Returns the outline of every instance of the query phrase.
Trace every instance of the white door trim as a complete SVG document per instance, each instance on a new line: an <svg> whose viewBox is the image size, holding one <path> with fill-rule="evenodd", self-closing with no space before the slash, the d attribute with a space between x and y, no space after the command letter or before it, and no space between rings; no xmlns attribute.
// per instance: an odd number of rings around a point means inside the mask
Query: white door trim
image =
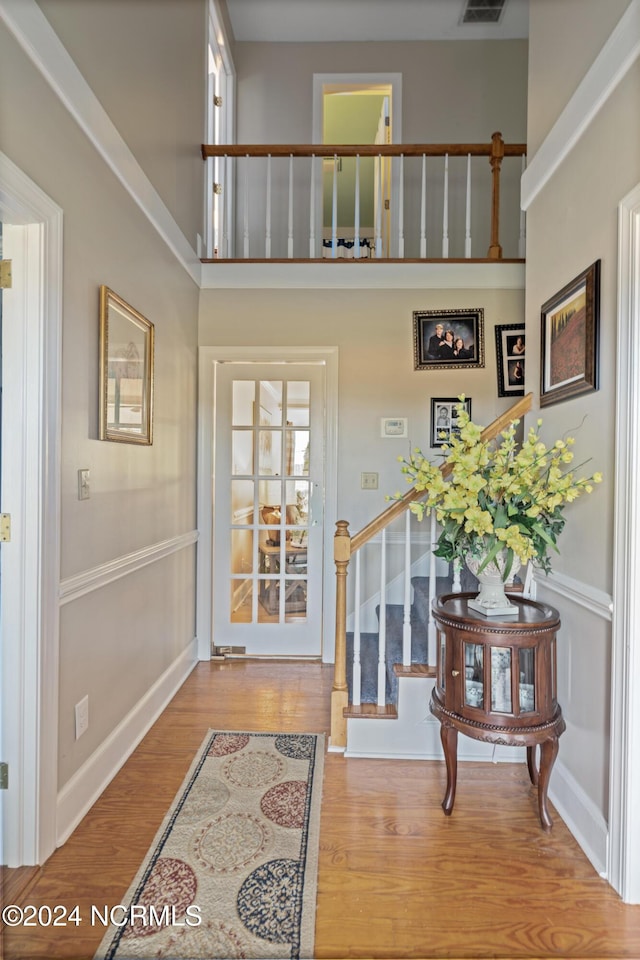
<svg viewBox="0 0 640 960"><path fill-rule="evenodd" d="M4 154L0 152L0 217L5 223L23 225L16 239L19 254L17 274L24 269L24 285L14 276L15 313L21 314L25 327L17 343L21 387L20 409L12 414L23 418L24 434L8 451L13 481L2 493L13 498L23 522L14 529L14 541L1 549L14 551L8 567L16 574L9 597L3 596L3 633L8 623L12 631L10 646L3 637L3 731L10 757L10 784L5 801L5 863L11 866L42 864L55 849L58 742L58 690L60 538L60 504L62 269L62 210ZM10 512L11 504L3 504L3 510ZM15 658L7 664L8 654Z"/></svg>
<svg viewBox="0 0 640 960"><path fill-rule="evenodd" d="M640 364L638 359L640 348L640 183L619 203L619 246L617 343L626 343L626 348L617 352L616 443L616 463L613 630L612 641L610 803L608 880L626 903L640 903L640 822L637 814L640 809L640 684L637 677L640 664L640 638L638 632L640 609L640 444L637 437L640 424Z"/></svg>
<svg viewBox="0 0 640 960"><path fill-rule="evenodd" d="M211 592L212 577L213 515L212 502L214 405L216 364L223 361L258 362L270 361L291 362L324 362L326 371L326 392L325 401L326 433L323 589L322 644L324 662L333 662L335 645L335 569L333 561L333 539L337 517L337 424L338 402L338 347L283 347L257 346L253 347L199 347L198 495L197 614L198 655L200 660L209 660L211 655L212 623Z"/></svg>

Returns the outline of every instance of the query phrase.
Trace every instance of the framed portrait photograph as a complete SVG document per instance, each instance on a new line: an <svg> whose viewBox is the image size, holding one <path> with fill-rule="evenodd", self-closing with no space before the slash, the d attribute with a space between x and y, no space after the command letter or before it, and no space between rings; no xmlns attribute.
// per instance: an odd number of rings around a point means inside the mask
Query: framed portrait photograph
<svg viewBox="0 0 640 960"><path fill-rule="evenodd" d="M444 310L422 310L413 312L414 369L418 370L464 368L480 368L485 366L484 349L484 308Z"/></svg>
<svg viewBox="0 0 640 960"><path fill-rule="evenodd" d="M498 397L513 396L524 396L525 357L526 345L525 326L518 324L504 324L495 326Z"/></svg>
<svg viewBox="0 0 640 960"><path fill-rule="evenodd" d="M457 415L460 402L458 398L431 398L430 447L442 447L458 434L460 429ZM464 405L467 413L471 418L471 398L465 398Z"/></svg>
<svg viewBox="0 0 640 960"><path fill-rule="evenodd" d="M152 431L154 340L154 325L107 286L100 286L100 376L99 439L148 445L152 444Z"/></svg>
<svg viewBox="0 0 640 960"><path fill-rule="evenodd" d="M546 406L598 390L600 270L600 259L591 265L541 306L541 371L540 406Z"/></svg>

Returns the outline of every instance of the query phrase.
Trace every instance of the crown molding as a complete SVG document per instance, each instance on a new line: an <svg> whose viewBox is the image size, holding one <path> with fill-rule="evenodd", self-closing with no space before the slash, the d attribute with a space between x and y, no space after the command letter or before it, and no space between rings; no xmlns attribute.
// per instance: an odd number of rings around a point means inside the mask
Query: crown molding
<svg viewBox="0 0 640 960"><path fill-rule="evenodd" d="M0 18L26 53L121 183L195 283L199 285L201 263L158 193L153 186L37 4L34 0L0 0Z"/></svg>
<svg viewBox="0 0 640 960"><path fill-rule="evenodd" d="M526 211L554 173L562 164L605 103L640 55L640 0L631 0L630 4L536 153L530 160L521 180L521 207Z"/></svg>

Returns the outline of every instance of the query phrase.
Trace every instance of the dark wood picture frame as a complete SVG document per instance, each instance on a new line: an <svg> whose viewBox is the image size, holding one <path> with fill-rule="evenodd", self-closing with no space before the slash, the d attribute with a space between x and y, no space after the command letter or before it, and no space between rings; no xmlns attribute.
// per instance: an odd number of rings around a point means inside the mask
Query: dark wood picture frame
<svg viewBox="0 0 640 960"><path fill-rule="evenodd" d="M430 447L435 448L441 447L448 443L452 436L456 435L460 431L457 426L456 409L460 403L459 398L431 398L430 441ZM471 398L465 397L464 403L467 413L471 418Z"/></svg>
<svg viewBox="0 0 640 960"><path fill-rule="evenodd" d="M498 397L513 396L524 396L524 388L526 344L525 324L502 324L495 326L497 374Z"/></svg>
<svg viewBox="0 0 640 960"><path fill-rule="evenodd" d="M413 311L414 370L426 370L468 368L480 368L485 366L484 345L484 308L429 310ZM462 339L462 346L458 347L458 341Z"/></svg>
<svg viewBox="0 0 640 960"><path fill-rule="evenodd" d="M541 306L541 367L540 406L546 406L598 390L599 362L600 261L598 259Z"/></svg>

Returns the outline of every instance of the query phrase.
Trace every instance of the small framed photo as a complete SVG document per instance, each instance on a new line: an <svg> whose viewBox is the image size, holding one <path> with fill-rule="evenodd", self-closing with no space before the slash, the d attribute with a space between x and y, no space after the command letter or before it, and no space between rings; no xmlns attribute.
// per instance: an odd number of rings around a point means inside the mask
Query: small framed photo
<svg viewBox="0 0 640 960"><path fill-rule="evenodd" d="M525 355L526 339L524 325L516 324L506 324L495 326L498 393L499 397L524 395Z"/></svg>
<svg viewBox="0 0 640 960"><path fill-rule="evenodd" d="M381 430L381 437L386 438L408 438L408 418L381 418L380 424Z"/></svg>
<svg viewBox="0 0 640 960"><path fill-rule="evenodd" d="M484 349L484 308L413 311L414 366L415 370L466 368L480 368L485 366Z"/></svg>
<svg viewBox="0 0 640 960"><path fill-rule="evenodd" d="M598 390L600 267L601 261L597 260L541 306L541 372L540 405L545 406Z"/></svg>
<svg viewBox="0 0 640 960"><path fill-rule="evenodd" d="M431 419L430 442L431 447L442 447L458 434L460 429L457 416L460 399L455 398L431 398ZM471 398L465 398L464 405L467 413L471 418Z"/></svg>
<svg viewBox="0 0 640 960"><path fill-rule="evenodd" d="M152 443L153 417L154 325L107 286L100 286L100 376L99 439L148 445Z"/></svg>

